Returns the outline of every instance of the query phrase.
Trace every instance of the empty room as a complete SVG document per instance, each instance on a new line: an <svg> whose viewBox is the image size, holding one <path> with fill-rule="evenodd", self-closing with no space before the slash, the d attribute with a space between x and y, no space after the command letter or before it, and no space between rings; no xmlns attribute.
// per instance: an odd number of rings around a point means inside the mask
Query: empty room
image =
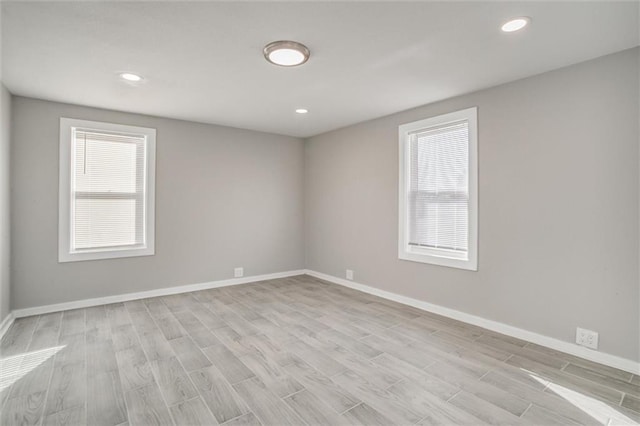
<svg viewBox="0 0 640 426"><path fill-rule="evenodd" d="M640 425L640 1L346 1L1 1L0 6L0 424L4 426L303 425Z"/></svg>

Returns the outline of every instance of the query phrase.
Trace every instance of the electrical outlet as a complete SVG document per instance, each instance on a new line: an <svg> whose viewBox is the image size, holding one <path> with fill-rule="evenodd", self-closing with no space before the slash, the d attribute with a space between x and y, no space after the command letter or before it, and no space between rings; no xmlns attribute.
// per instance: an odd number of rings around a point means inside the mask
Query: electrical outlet
<svg viewBox="0 0 640 426"><path fill-rule="evenodd" d="M351 280L355 279L354 278L354 275L353 270L347 269L346 272L346 279Z"/></svg>
<svg viewBox="0 0 640 426"><path fill-rule="evenodd" d="M234 269L234 277L239 278L239 277L243 277L244 273L243 267L239 267Z"/></svg>
<svg viewBox="0 0 640 426"><path fill-rule="evenodd" d="M593 349L598 349L598 333L594 331L583 329L578 327L576 331L576 344L587 347Z"/></svg>

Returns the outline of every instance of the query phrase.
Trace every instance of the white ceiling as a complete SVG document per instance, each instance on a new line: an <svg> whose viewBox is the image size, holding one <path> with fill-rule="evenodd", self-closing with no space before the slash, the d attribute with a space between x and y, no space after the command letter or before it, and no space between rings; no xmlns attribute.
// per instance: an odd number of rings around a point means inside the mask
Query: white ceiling
<svg viewBox="0 0 640 426"><path fill-rule="evenodd" d="M550 70L639 45L639 2L476 2L458 2L299 2L295 3L245 2L70 2L62 3L2 2L2 79L9 90L17 95L305 137L424 104ZM264 60L261 51L264 45L278 39L292 39L306 44L312 52L308 63L298 68L275 67ZM533 24L520 33L504 34L498 28L509 17L530 15ZM124 70L144 75L145 82L136 86L121 82L116 75ZM311 111L305 116L295 114L294 109L304 107Z"/></svg>

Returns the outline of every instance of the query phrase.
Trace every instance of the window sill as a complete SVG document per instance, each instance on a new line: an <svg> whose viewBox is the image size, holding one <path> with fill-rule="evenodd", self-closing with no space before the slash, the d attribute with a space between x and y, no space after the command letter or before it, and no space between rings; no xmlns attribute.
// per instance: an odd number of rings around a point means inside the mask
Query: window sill
<svg viewBox="0 0 640 426"><path fill-rule="evenodd" d="M398 255L398 259L408 261L431 264L441 266L472 271L477 271L477 260L473 259L466 260L464 259L458 259L428 254L423 254L413 253L401 250Z"/></svg>
<svg viewBox="0 0 640 426"><path fill-rule="evenodd" d="M131 257L151 256L155 254L155 251L153 247L146 247L142 248L123 249L111 250L103 250L80 252L70 253L59 249L59 255L58 262L62 263L80 261L96 260L111 259Z"/></svg>

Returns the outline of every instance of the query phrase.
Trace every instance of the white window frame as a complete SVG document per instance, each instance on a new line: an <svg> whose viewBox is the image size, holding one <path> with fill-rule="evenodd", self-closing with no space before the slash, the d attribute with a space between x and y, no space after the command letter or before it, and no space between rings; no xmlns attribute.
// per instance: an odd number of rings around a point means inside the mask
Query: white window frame
<svg viewBox="0 0 640 426"><path fill-rule="evenodd" d="M100 122L67 118L60 118L59 173L59 221L58 262L67 262L130 257L155 255L155 152L156 130L152 128L148 128L110 123ZM77 251L73 251L71 243L72 201L72 169L73 165L72 138L75 127L88 130L126 134L143 135L146 139L145 189L144 240L143 245L134 247L101 248Z"/></svg>
<svg viewBox="0 0 640 426"><path fill-rule="evenodd" d="M399 240L398 255L399 259L475 271L478 269L478 146L477 106L462 110L409 123L399 126ZM469 178L468 187L469 193L468 244L468 259L460 258L459 254L446 249L422 248L409 245L408 194L410 178L409 152L410 142L410 135L419 131L460 121L465 119L468 123L469 139Z"/></svg>

